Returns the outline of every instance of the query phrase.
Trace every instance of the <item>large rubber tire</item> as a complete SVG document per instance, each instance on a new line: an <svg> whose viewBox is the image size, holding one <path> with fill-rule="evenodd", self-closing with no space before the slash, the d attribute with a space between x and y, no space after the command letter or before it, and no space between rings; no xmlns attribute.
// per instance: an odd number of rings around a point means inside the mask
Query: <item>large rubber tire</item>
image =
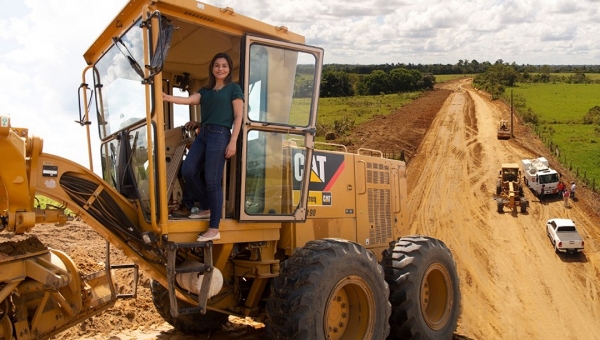
<svg viewBox="0 0 600 340"><path fill-rule="evenodd" d="M389 288L384 278L383 270L372 253L357 243L339 239L322 239L309 242L283 263L279 276L273 279L271 287L271 297L267 302L268 319L266 323L266 328L270 339L290 339L301 340L324 339L386 339L390 329L388 321L392 309L388 300Z"/></svg>
<svg viewBox="0 0 600 340"><path fill-rule="evenodd" d="M503 213L504 203L501 201L497 201L497 212L499 213Z"/></svg>
<svg viewBox="0 0 600 340"><path fill-rule="evenodd" d="M199 313L185 314L181 314L177 317L173 317L170 311L170 303L168 290L155 280L151 280L150 286L153 302L160 316L177 330L185 333L196 334L202 334L219 329L220 326L228 322L228 315L222 313L209 310L204 314ZM187 308L193 305L181 300L177 300L178 307Z"/></svg>
<svg viewBox="0 0 600 340"><path fill-rule="evenodd" d="M384 251L382 263L384 267L386 280L390 286L390 301L392 305L392 314L390 318L391 331L388 339L432 339L439 340L452 338L457 325L457 321L460 313L460 297L459 280L455 263L449 250L443 242L434 238L419 236L402 237L396 242L392 242L389 249Z"/></svg>
<svg viewBox="0 0 600 340"><path fill-rule="evenodd" d="M496 189L496 194L499 195L501 194L502 189L500 184L497 184Z"/></svg>
<svg viewBox="0 0 600 340"><path fill-rule="evenodd" d="M522 213L526 213L527 211L528 201L524 199L521 200L520 211Z"/></svg>

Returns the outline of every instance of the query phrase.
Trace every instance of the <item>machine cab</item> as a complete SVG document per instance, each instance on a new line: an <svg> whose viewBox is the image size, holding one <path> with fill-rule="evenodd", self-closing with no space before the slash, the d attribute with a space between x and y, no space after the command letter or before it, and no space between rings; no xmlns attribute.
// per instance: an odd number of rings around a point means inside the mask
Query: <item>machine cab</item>
<svg viewBox="0 0 600 340"><path fill-rule="evenodd" d="M179 169L194 135L194 131L185 131L182 125L191 120L200 122L200 106L175 105L162 101L162 93L188 97L207 83L210 62L215 53L224 52L233 58L232 80L241 86L244 94L244 113L236 155L227 161L223 178L224 205L223 218L241 221L303 221L306 217L306 198L308 194L309 171L311 164L323 50L303 44L304 38L282 27L270 26L235 13L231 8L219 8L193 1L131 1L84 56L88 63L80 93L80 124L88 126L88 135L96 128L99 142L90 142L91 156L100 151L101 177L139 208L140 220L153 229L168 232L172 217L169 212L182 196ZM95 165L90 156L90 169ZM178 230L187 230L179 225Z"/></svg>

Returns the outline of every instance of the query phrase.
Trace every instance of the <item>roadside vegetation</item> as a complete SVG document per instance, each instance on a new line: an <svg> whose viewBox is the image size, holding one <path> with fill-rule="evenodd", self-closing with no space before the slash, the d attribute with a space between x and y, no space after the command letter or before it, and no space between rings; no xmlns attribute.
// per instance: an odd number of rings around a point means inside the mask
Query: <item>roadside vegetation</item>
<svg viewBox="0 0 600 340"><path fill-rule="evenodd" d="M536 84L520 83L512 90L514 106L518 112L524 112L532 127L561 163L576 173L577 176L590 186L598 188L600 181L600 84L567 84L563 83L549 84ZM503 100L510 102L510 94L503 96Z"/></svg>
<svg viewBox="0 0 600 340"><path fill-rule="evenodd" d="M347 136L352 129L376 115L386 115L417 98L425 91L433 89L435 84L459 78L472 77L474 87L490 93L493 99L499 99L511 104L511 99L516 112L526 124L537 133L560 162L575 173L577 177L595 190L600 190L600 65L561 65L557 66L543 65L520 65L506 63L500 59L493 63L464 59L455 64L402 64L356 65L334 64L324 65L320 88L319 116L317 124L317 141L348 145L353 145ZM298 76L293 110L298 110L300 118L309 108L310 102L308 98L313 85L312 70L307 69L306 76Z"/></svg>
<svg viewBox="0 0 600 340"><path fill-rule="evenodd" d="M64 207L59 203L54 200L44 196L40 195L36 195L34 201L34 207L40 209L63 209ZM69 209L65 209L65 214L72 216L75 214Z"/></svg>
<svg viewBox="0 0 600 340"><path fill-rule="evenodd" d="M561 164L569 169L584 183L597 192L600 187L600 74L589 75L580 70L562 73L553 73L550 67L541 67L535 72L521 71L510 65L498 63L485 72L474 77L474 86L486 91L491 94L493 98L502 100L513 105L515 111L545 143Z"/></svg>
<svg viewBox="0 0 600 340"><path fill-rule="evenodd" d="M403 106L418 98L424 91L413 91L411 92L403 92L395 94L387 94L371 96L362 96L321 98L319 102L319 112L317 126L317 142L334 141L339 144L351 145L352 141L348 140L346 137L353 128L369 120L376 115L388 115Z"/></svg>
<svg viewBox="0 0 600 340"><path fill-rule="evenodd" d="M447 82L453 80L465 78L474 78L476 74L445 74L443 75L435 75L436 83L442 83Z"/></svg>
<svg viewBox="0 0 600 340"><path fill-rule="evenodd" d="M321 86L317 132L317 141L332 141L346 145L353 144L346 137L352 128L368 120L375 114L389 114L406 103L419 97L422 92L433 88L435 84L459 78L472 77L474 86L491 94L492 98L506 101L510 106L511 100L516 112L526 124L539 135L559 161L585 183L596 190L600 190L600 65L521 65L506 63L500 59L493 63L464 59L455 64L404 64L354 65L334 64L324 65ZM296 80L306 84L298 89L310 89L311 80L301 78ZM297 97L303 96L298 92Z"/></svg>

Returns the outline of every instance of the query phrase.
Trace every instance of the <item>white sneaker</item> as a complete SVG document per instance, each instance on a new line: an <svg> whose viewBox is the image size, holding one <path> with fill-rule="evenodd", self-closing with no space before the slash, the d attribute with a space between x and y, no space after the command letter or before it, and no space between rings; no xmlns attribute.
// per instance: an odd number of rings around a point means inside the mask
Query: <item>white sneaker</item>
<svg viewBox="0 0 600 340"><path fill-rule="evenodd" d="M208 210L200 210L199 212L193 213L188 216L188 218L193 219L209 219L210 217L210 211Z"/></svg>
<svg viewBox="0 0 600 340"><path fill-rule="evenodd" d="M200 234L197 239L197 242L206 242L210 241L219 240L220 238L220 232L216 232L218 233L211 237L206 237L204 236L205 232L204 232Z"/></svg>

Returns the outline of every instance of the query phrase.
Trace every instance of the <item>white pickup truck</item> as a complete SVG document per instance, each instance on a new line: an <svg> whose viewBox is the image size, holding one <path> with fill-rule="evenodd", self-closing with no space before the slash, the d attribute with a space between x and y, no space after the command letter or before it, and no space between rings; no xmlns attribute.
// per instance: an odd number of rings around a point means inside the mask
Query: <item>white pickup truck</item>
<svg viewBox="0 0 600 340"><path fill-rule="evenodd" d="M584 242L577 230L573 221L569 219L559 218L555 218L553 219L549 219L546 224L547 234L554 247L556 252L566 252L573 253L583 251L584 247Z"/></svg>

